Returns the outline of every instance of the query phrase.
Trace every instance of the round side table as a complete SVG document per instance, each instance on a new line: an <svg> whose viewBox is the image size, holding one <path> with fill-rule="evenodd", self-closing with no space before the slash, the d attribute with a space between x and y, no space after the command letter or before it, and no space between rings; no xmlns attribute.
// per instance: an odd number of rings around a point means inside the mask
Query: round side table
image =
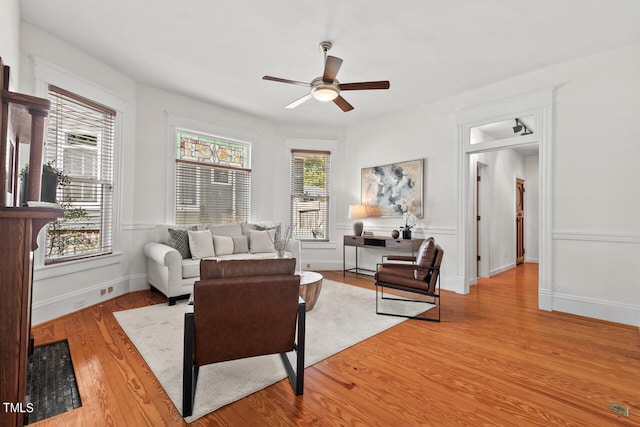
<svg viewBox="0 0 640 427"><path fill-rule="evenodd" d="M322 286L323 277L320 273L308 271L304 271L300 273L301 278L300 285L300 292L299 294L306 303L306 311L312 310L319 296Z"/></svg>

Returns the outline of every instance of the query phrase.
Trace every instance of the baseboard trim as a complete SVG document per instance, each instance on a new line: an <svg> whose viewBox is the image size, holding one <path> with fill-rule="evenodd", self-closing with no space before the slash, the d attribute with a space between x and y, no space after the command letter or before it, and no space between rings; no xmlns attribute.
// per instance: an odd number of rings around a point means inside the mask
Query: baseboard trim
<svg viewBox="0 0 640 427"><path fill-rule="evenodd" d="M102 282L91 287L61 295L42 301L34 302L32 308L32 324L35 325L66 315L85 308L134 291L144 290L149 288L145 274L130 276ZM101 290L105 290L105 294L101 296ZM112 287L111 293L107 290Z"/></svg>
<svg viewBox="0 0 640 427"><path fill-rule="evenodd" d="M506 271L512 269L516 267L516 265L515 263L511 263L490 271L490 277L492 277L496 275Z"/></svg>
<svg viewBox="0 0 640 427"><path fill-rule="evenodd" d="M640 306L636 305L603 300L545 291L539 291L539 308L543 310L563 312L601 320L634 326L640 326Z"/></svg>

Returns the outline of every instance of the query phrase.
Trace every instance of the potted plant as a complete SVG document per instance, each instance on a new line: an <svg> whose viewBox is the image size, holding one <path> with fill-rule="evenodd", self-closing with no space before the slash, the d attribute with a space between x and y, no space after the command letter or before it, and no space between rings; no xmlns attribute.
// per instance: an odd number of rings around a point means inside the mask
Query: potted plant
<svg viewBox="0 0 640 427"><path fill-rule="evenodd" d="M66 175L59 169L54 166L53 162L48 162L42 165L41 201L56 203L57 199L57 190L58 186L64 186L70 182L69 177ZM27 162L20 172L22 183L20 195L20 200L22 206L27 202L27 187L29 172L29 165Z"/></svg>
<svg viewBox="0 0 640 427"><path fill-rule="evenodd" d="M402 239L412 239L412 232L411 230L415 227L417 219L415 215L407 211L403 215L405 220L405 224L399 227L402 232Z"/></svg>

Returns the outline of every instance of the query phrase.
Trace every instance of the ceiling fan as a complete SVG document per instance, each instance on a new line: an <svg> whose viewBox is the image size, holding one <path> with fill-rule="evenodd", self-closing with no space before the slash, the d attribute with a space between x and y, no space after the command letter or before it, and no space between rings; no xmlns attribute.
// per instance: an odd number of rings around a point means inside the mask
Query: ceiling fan
<svg viewBox="0 0 640 427"><path fill-rule="evenodd" d="M324 63L325 65L323 75L314 79L309 83L268 76L263 76L263 79L273 81L304 86L310 88L310 92L306 95L285 106L285 108L294 108L312 98L325 102L332 101L345 112L349 111L355 108L340 95L340 91L357 90L390 89L390 81L379 81L348 83L341 83L335 78L343 61L342 59L332 56L326 56L332 46L332 42L324 41L319 45L324 53Z"/></svg>

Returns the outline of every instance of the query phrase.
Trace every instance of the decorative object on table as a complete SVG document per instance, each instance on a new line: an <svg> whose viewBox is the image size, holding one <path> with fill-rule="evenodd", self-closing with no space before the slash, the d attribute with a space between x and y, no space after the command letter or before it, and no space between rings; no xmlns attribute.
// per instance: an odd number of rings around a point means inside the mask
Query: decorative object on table
<svg viewBox="0 0 640 427"><path fill-rule="evenodd" d="M393 230L391 234L391 236L395 239L397 239L399 236L400 235L399 230Z"/></svg>
<svg viewBox="0 0 640 427"><path fill-rule="evenodd" d="M374 235L374 233L370 231L363 231L362 236L371 237L375 236Z"/></svg>
<svg viewBox="0 0 640 427"><path fill-rule="evenodd" d="M349 208L349 216L348 214L349 219L361 219L367 217L367 209L365 205L350 205ZM363 231L363 223L360 221L355 221L353 225L354 236L361 236Z"/></svg>
<svg viewBox="0 0 640 427"><path fill-rule="evenodd" d="M409 211L404 211L403 216L405 221L404 225L399 228L402 230L402 239L411 239L412 233L412 228L415 227L417 219L415 215Z"/></svg>
<svg viewBox="0 0 640 427"><path fill-rule="evenodd" d="M365 168L361 168L361 203L367 206L367 213L369 217L376 216L399 216L408 211L412 212L420 219L423 214L423 159L409 161Z"/></svg>
<svg viewBox="0 0 640 427"><path fill-rule="evenodd" d="M290 226L287 226L283 233L282 224L277 224L274 230L273 238L270 233L267 233L272 240L278 258L283 258L290 239L291 237L292 231Z"/></svg>

